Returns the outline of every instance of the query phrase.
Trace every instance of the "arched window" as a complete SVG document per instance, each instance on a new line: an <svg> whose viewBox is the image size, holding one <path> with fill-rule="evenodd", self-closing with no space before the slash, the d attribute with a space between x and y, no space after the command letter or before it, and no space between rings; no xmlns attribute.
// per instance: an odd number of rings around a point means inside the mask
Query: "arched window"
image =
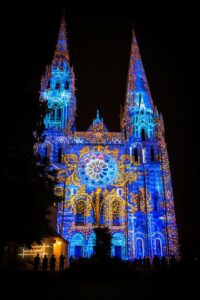
<svg viewBox="0 0 200 300"><path fill-rule="evenodd" d="M140 258L141 256L141 259L144 255L143 240L140 238L138 238L137 241L137 257Z"/></svg>
<svg viewBox="0 0 200 300"><path fill-rule="evenodd" d="M155 154L154 149L155 148L151 147L150 154L151 158L151 162L154 162L155 160Z"/></svg>
<svg viewBox="0 0 200 300"><path fill-rule="evenodd" d="M58 163L61 163L62 161L62 149L63 148L59 147L58 152Z"/></svg>
<svg viewBox="0 0 200 300"><path fill-rule="evenodd" d="M59 108L57 110L57 120L61 120L62 110L63 109Z"/></svg>
<svg viewBox="0 0 200 300"><path fill-rule="evenodd" d="M85 225L85 205L83 200L80 200L76 202L76 211L75 222L76 226L81 226Z"/></svg>
<svg viewBox="0 0 200 300"><path fill-rule="evenodd" d="M60 89L60 82L57 82L55 86L55 89Z"/></svg>
<svg viewBox="0 0 200 300"><path fill-rule="evenodd" d="M138 149L136 148L134 148L134 161L137 162L138 162Z"/></svg>
<svg viewBox="0 0 200 300"><path fill-rule="evenodd" d="M144 128L142 128L141 133L141 137L142 141L145 141L146 139L146 134Z"/></svg>
<svg viewBox="0 0 200 300"><path fill-rule="evenodd" d="M65 83L65 89L68 90L69 88L69 84L68 79Z"/></svg>
<svg viewBox="0 0 200 300"><path fill-rule="evenodd" d="M50 111L50 120L53 121L55 120L55 111L56 110L52 109Z"/></svg>
<svg viewBox="0 0 200 300"><path fill-rule="evenodd" d="M162 256L162 251L161 240L158 238L156 238L155 241L155 255L158 255L159 257Z"/></svg>

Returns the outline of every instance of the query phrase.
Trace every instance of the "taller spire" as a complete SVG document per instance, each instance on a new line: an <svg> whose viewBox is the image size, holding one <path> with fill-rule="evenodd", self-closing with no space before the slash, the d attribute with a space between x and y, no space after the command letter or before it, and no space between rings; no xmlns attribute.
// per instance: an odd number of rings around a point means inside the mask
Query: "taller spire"
<svg viewBox="0 0 200 300"><path fill-rule="evenodd" d="M138 109L142 108L148 110L153 110L153 103L149 89L141 57L136 38L134 30L133 29L132 36L132 40L131 51L129 67L128 75L127 90L126 100L126 104L133 105L134 109L138 110Z"/></svg>
<svg viewBox="0 0 200 300"><path fill-rule="evenodd" d="M149 138L153 135L154 125L154 114L155 110L153 102L151 96L147 80L142 61L136 38L134 30L132 34L132 39L130 59L128 74L127 87L125 104L123 117L121 121L121 128L126 132L127 138L132 137L141 139L141 131L145 130L146 134Z"/></svg>
<svg viewBox="0 0 200 300"><path fill-rule="evenodd" d="M55 50L53 62L57 62L61 61L66 60L69 62L69 55L68 50L66 37L67 35L66 27L66 23L65 18L63 13L63 16L61 22L60 28L57 41L56 50Z"/></svg>

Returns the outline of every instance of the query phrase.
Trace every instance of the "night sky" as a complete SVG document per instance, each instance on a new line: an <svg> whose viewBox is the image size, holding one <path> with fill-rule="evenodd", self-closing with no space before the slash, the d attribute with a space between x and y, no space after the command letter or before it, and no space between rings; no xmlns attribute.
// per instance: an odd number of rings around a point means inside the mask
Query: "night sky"
<svg viewBox="0 0 200 300"><path fill-rule="evenodd" d="M69 50L76 77L77 115L77 130L87 130L95 115L96 109L99 109L107 127L112 131L119 131L119 119L120 105L124 103L131 41L131 30L134 23L137 38L154 103L163 114L175 195L175 201L180 240L183 248L187 250L197 251L199 244L198 209L197 184L197 97L198 86L197 79L197 23L195 15L195 8L185 7L174 8L167 6L157 7L157 11L144 5L138 6L133 1L131 5L123 6L116 4L112 6L96 4L97 8L90 6L82 6L62 1L49 1L45 4L29 1L25 5L19 2L3 10L8 18L8 22L3 29L4 50L7 58L1 58L7 72L6 81L10 92L2 99L5 121L9 115L8 135L14 124L20 123L28 128L34 110L37 104L40 87L40 79L45 70L46 65L51 63L64 6L66 11Z"/></svg>

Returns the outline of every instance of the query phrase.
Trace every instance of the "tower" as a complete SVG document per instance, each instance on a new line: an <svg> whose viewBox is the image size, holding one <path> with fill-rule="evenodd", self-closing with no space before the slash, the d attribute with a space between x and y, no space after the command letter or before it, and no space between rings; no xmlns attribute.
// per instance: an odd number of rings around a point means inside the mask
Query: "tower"
<svg viewBox="0 0 200 300"><path fill-rule="evenodd" d="M66 39L66 27L64 19L62 19L56 49L52 63L42 78L40 100L47 104L47 112L44 120L46 137L44 143L38 146L38 150L41 155L49 157L53 167L58 170L58 175L55 193L61 196L63 200L58 206L57 232L69 241L69 255L77 258L81 256L89 257L94 253L95 237L94 228L101 226L109 227L112 237L112 244L111 255L125 259L132 259L147 256L178 255L178 243L170 169L164 134L164 123L162 117L153 103L135 35L133 31L126 95L123 115L121 119L121 132L110 132L106 126L98 111L89 128L85 131L77 131L75 127L75 117L76 101L74 83L74 74L69 62L69 57Z"/></svg>
<svg viewBox="0 0 200 300"><path fill-rule="evenodd" d="M127 85L127 90L123 117L121 127L126 137L126 146L129 150L135 164L139 163L137 171L144 175L138 177L137 183L137 187L132 189L133 193L133 201L137 202L137 210L134 215L133 222L134 231L139 233L135 237L135 249L137 257L159 255L174 255L178 253L178 240L175 217L173 195L167 148L165 141L164 130L164 124L162 116L158 112L157 108L154 106L143 65L134 30L133 32Z"/></svg>
<svg viewBox="0 0 200 300"><path fill-rule="evenodd" d="M46 101L48 111L45 117L44 121L46 130L54 132L63 132L67 130L74 130L75 128L74 120L76 105L75 91L74 84L74 75L73 70L70 66L69 58L68 47L66 39L66 24L63 16L60 28L55 52L51 66L46 68L46 72L41 81L41 88L40 101Z"/></svg>

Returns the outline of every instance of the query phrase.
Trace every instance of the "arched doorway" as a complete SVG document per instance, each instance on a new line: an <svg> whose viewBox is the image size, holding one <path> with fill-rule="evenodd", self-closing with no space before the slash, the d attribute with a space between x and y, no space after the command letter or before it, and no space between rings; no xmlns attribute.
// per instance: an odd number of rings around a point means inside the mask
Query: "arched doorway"
<svg viewBox="0 0 200 300"><path fill-rule="evenodd" d="M70 256L74 257L75 258L79 258L84 256L84 252L85 240L84 236L80 233L75 233L72 237L70 243Z"/></svg>
<svg viewBox="0 0 200 300"><path fill-rule="evenodd" d="M121 259L125 259L125 238L123 234L121 233L115 233L112 238L112 247L111 251L112 255L113 256L117 257Z"/></svg>
<svg viewBox="0 0 200 300"><path fill-rule="evenodd" d="M138 238L136 242L136 254L137 258L143 258L144 256L144 242L142 238Z"/></svg>

